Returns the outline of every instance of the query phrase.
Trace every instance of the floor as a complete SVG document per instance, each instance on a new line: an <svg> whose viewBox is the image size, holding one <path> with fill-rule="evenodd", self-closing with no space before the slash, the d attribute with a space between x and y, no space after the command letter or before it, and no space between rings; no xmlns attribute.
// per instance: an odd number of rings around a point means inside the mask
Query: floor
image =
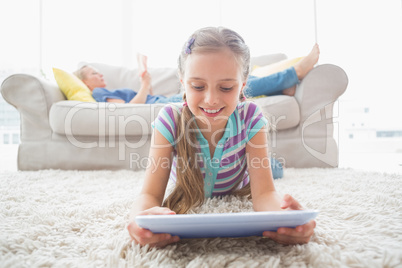
<svg viewBox="0 0 402 268"><path fill-rule="evenodd" d="M16 171L17 169L17 161L18 145L4 145L0 144L0 172L5 171Z"/></svg>
<svg viewBox="0 0 402 268"><path fill-rule="evenodd" d="M342 150L340 150L339 163L339 167L344 168L353 168L358 170L373 171L392 173L402 174L402 152L390 153L392 152L378 152L374 153L364 152L345 152ZM17 159L18 145L0 145L0 171L17 171Z"/></svg>

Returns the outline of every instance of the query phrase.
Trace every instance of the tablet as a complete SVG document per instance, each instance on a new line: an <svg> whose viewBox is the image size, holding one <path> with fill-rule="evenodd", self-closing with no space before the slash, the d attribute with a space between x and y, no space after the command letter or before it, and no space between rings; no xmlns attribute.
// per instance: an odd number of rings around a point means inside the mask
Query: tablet
<svg viewBox="0 0 402 268"><path fill-rule="evenodd" d="M169 215L141 215L136 217L136 223L143 228L148 229L154 233L168 233L174 236L178 236L181 238L200 238L223 237L235 237L262 236L263 231L275 231L280 227L288 227L293 228L297 226L302 225L317 217L319 211L315 210L292 210L294 211L254 212L228 213L204 214L191 214Z"/></svg>

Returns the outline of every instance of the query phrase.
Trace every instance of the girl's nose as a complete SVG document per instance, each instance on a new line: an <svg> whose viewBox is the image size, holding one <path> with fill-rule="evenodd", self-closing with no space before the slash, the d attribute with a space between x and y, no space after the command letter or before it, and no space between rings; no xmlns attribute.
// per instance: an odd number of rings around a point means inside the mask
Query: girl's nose
<svg viewBox="0 0 402 268"><path fill-rule="evenodd" d="M217 104L219 100L219 96L218 96L219 94L214 90L207 90L207 92L205 94L205 103L211 105Z"/></svg>

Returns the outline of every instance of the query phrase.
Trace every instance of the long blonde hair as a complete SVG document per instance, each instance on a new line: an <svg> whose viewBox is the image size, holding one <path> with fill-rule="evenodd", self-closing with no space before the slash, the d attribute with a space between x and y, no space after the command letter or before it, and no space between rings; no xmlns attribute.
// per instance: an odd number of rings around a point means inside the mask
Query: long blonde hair
<svg viewBox="0 0 402 268"><path fill-rule="evenodd" d="M196 156L199 150L193 145L197 143L196 131L190 131L197 128L192 113L188 107L184 106L176 128L177 134L183 135L176 145L177 157L177 168L176 172L177 178L175 187L171 193L165 200L163 205L171 209L180 214L185 213L193 207L201 205L205 201L204 184L204 179L197 161ZM195 53L214 52L229 48L232 52L242 70L243 79L246 81L249 74L250 54L249 49L240 35L229 29L221 27L209 27L200 29L191 35L188 42L184 45L178 60L178 69L180 77L184 77L186 60L191 53ZM235 193L242 195L250 195L250 187L248 185ZM245 100L242 91L239 97L240 101ZM183 99L186 103L186 96L184 93Z"/></svg>

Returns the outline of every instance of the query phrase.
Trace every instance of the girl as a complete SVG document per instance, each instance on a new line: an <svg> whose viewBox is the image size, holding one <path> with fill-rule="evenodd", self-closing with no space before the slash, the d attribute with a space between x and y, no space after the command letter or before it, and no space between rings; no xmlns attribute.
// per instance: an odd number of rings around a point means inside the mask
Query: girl
<svg viewBox="0 0 402 268"><path fill-rule="evenodd" d="M163 108L154 123L154 130L150 156L150 165L146 172L146 179L141 193L133 207L128 228L129 234L134 241L142 245L148 244L152 247L161 247L178 241L180 237L173 237L168 234L155 234L148 230L138 227L135 222L135 215L185 213L193 207L201 205L205 199L212 196L228 194L251 195L254 211L267 211L287 209L301 209L300 204L288 194L282 198L275 190L267 147L267 121L257 106L251 102L244 101L243 93L249 73L249 65L250 55L249 50L241 36L231 30L220 28L203 28L194 33L184 47L178 60L180 80L185 90L184 97L185 104L172 104ZM314 232L315 220L294 229L288 228L280 228L275 232L264 232L263 235L283 244L294 244L307 243ZM164 196L169 177L176 183L172 192L164 201Z"/></svg>

